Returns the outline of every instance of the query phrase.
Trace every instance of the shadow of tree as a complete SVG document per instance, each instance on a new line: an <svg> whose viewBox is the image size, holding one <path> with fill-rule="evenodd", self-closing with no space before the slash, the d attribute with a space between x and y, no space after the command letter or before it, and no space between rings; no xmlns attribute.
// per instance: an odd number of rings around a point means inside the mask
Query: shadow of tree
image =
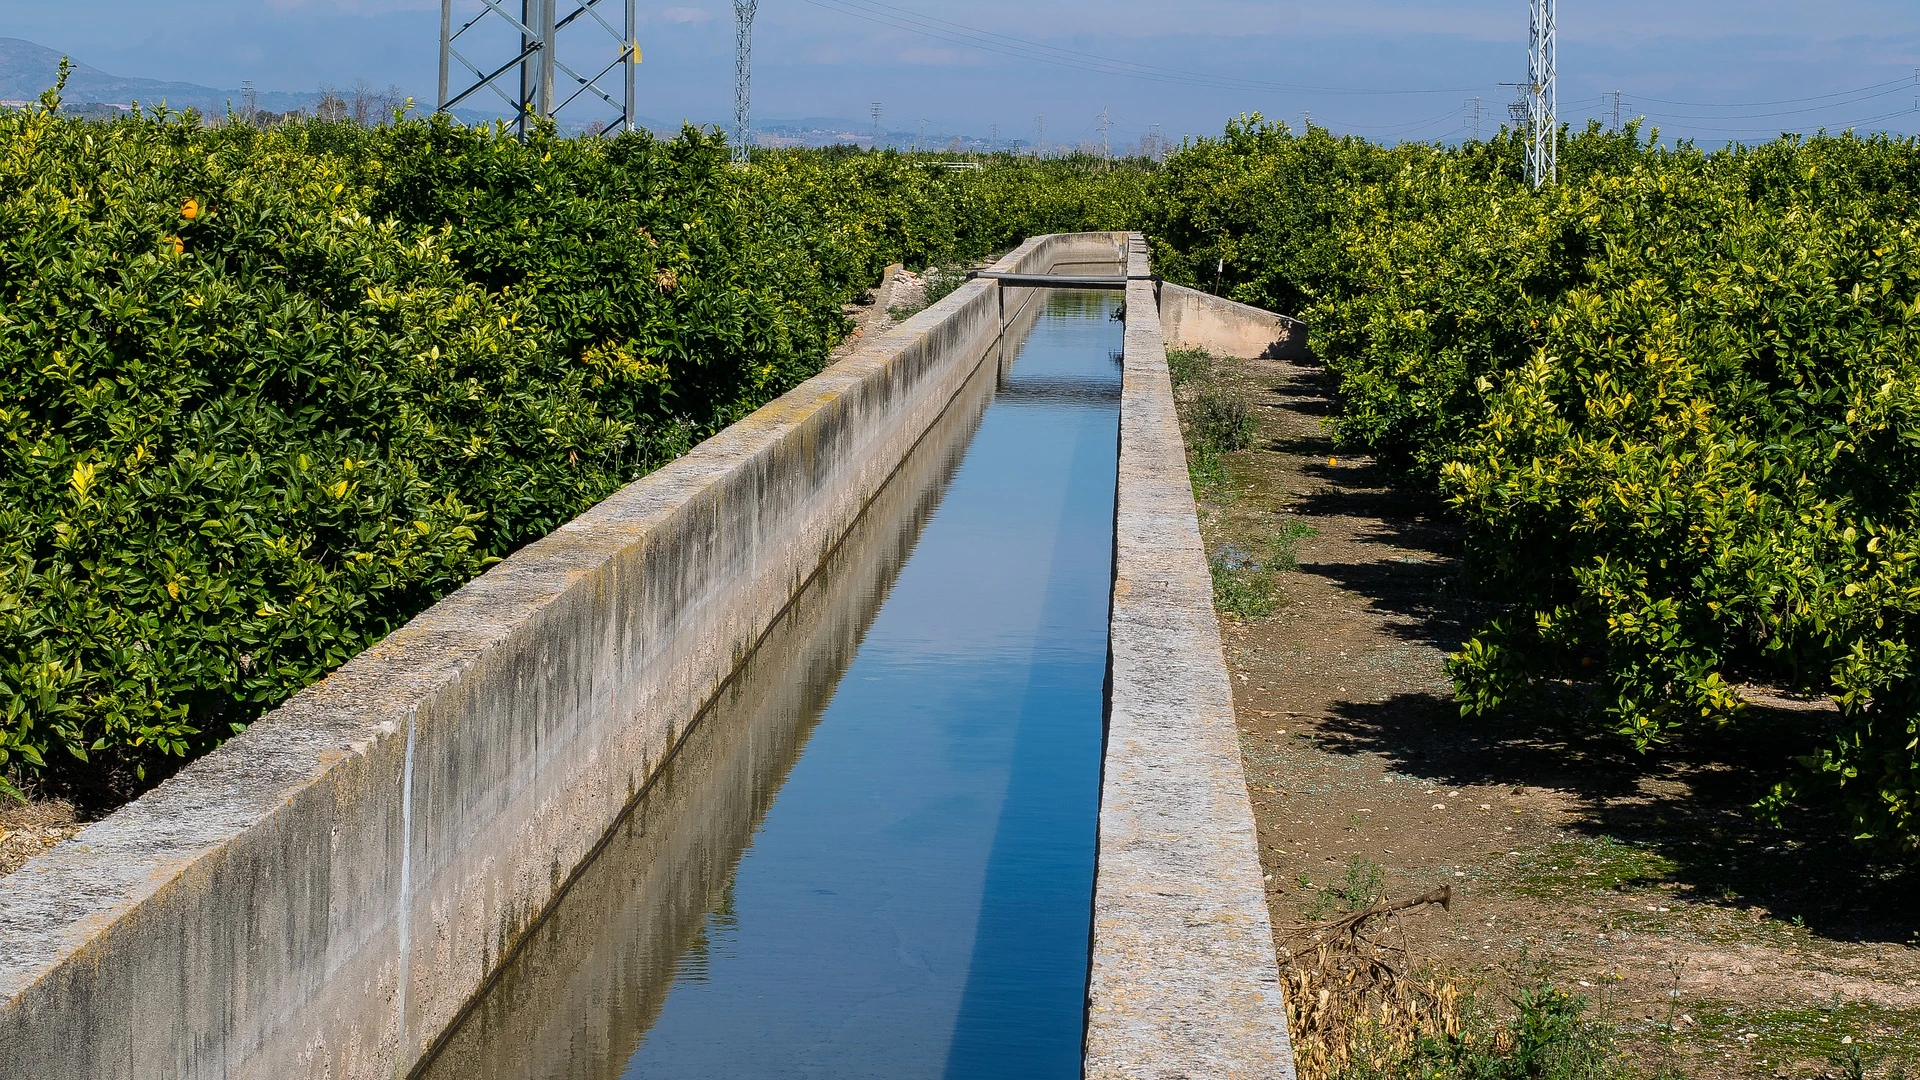
<svg viewBox="0 0 1920 1080"><path fill-rule="evenodd" d="M1920 940L1920 873L1856 844L1839 816L1816 810L1797 811L1779 828L1760 823L1752 807L1808 753L1830 740L1838 714L1820 705L1756 705L1734 726L1697 730L1644 754L1611 727L1586 693L1571 687L1503 717L1463 719L1445 694L1403 693L1378 701L1339 701L1318 734L1321 748L1333 754L1379 754L1397 771L1441 785L1523 785L1562 792L1577 810L1576 832L1637 845L1671 864L1669 879L1698 901L1801 921L1815 934L1841 941L1913 944ZM1334 447L1315 422L1303 433L1275 439L1272 448L1312 458L1304 471L1318 483L1290 509L1306 522L1337 516L1371 520L1350 538L1377 549L1379 557L1305 561L1299 569L1365 598L1400 638L1452 653L1497 609L1471 586L1461 568L1461 533L1435 495L1397 487L1385 468L1363 460L1327 466ZM1329 398L1326 372L1311 369L1276 391L1289 398L1278 406L1308 418L1325 415Z"/></svg>
<svg viewBox="0 0 1920 1080"><path fill-rule="evenodd" d="M1852 842L1843 820L1825 813L1799 812L1777 828L1759 822L1751 808L1802 754L1824 740L1832 722L1809 708L1755 708L1735 727L1698 732L1644 754L1573 700L1492 719L1462 719L1452 701L1436 694L1400 694L1380 702L1340 702L1323 728L1322 749L1338 754L1378 754L1399 772L1441 785L1522 785L1558 791L1574 803L1579 833L1635 844L1671 863L1670 879L1701 902L1743 909L1763 909L1777 918L1801 920L1816 934L1836 940L1910 944L1920 933L1920 885L1913 873Z"/></svg>

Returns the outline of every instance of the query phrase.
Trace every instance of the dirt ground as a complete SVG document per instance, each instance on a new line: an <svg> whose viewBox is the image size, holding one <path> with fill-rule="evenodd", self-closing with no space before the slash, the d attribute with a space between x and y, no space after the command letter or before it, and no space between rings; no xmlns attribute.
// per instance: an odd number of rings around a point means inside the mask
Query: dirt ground
<svg viewBox="0 0 1920 1080"><path fill-rule="evenodd" d="M23 805L0 796L0 876L12 873L34 855L69 837L79 830L73 805L61 800L37 800Z"/></svg>
<svg viewBox="0 0 1920 1080"><path fill-rule="evenodd" d="M1228 369L1255 400L1261 433L1254 449L1225 455L1226 483L1203 488L1202 521L1210 552L1229 542L1251 549L1294 522L1314 530L1297 545L1297 569L1279 574L1280 607L1267 617L1222 620L1276 932L1330 917L1371 891L1395 900L1450 883L1455 903L1403 919L1410 955L1477 984L1490 1001L1543 977L1591 999L1593 1010L1614 1022L1646 1071L1664 1068L1695 1078L1843 1076L1838 1058L1859 1051L1868 1076L1888 1075L1903 1058L1920 1065L1920 894L1912 877L1873 864L1831 823L1809 818L1780 831L1755 824L1747 810L1824 723L1823 705L1755 694L1755 712L1739 729L1642 755L1611 733L1552 714L1495 722L1459 718L1443 665L1468 632L1477 606L1458 570L1459 539L1438 506L1391 488L1370 460L1337 456L1323 424L1330 411L1325 372L1316 364L1256 360Z"/></svg>

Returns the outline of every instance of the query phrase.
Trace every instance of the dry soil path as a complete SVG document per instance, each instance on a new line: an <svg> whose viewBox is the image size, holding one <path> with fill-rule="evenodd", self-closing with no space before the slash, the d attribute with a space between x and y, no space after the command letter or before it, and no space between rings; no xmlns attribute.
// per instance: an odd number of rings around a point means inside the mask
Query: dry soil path
<svg viewBox="0 0 1920 1080"><path fill-rule="evenodd" d="M1276 927L1289 928L1342 909L1340 890L1364 892L1374 880L1394 899L1450 883L1457 902L1404 920L1413 950L1449 973L1482 980L1490 998L1543 975L1594 999L1649 1065L1678 1064L1692 1077L1819 1076L1850 1046L1920 1059L1920 925L1913 882L1884 874L1818 821L1788 832L1760 828L1746 812L1807 728L1807 706L1777 702L1741 734L1642 757L1611 736L1535 715L1501 723L1462 720L1451 700L1443 660L1461 641L1476 608L1459 575L1459 539L1438 507L1393 490L1369 459L1336 457L1324 424L1330 409L1324 370L1313 364L1258 360L1230 370L1256 402L1261 434L1255 449L1227 456L1229 482L1201 504L1209 548L1231 541L1257 552L1261 538L1296 520L1316 530L1298 546L1298 569L1279 576L1283 604L1268 618L1222 621Z"/></svg>

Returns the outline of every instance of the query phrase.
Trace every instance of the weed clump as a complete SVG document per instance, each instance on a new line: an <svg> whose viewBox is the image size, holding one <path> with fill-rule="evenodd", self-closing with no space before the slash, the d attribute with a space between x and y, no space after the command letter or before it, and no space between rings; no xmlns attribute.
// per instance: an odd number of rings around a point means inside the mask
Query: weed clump
<svg viewBox="0 0 1920 1080"><path fill-rule="evenodd" d="M1499 1009L1473 987L1428 968L1413 968L1405 945L1381 940L1403 912L1431 906L1451 907L1451 890L1444 886L1408 900L1385 902L1381 868L1362 858L1350 862L1343 883L1321 890L1320 912L1342 905L1348 912L1331 922L1297 928L1288 938L1282 956L1288 1000L1289 1023L1298 1074L1306 1080L1608 1080L1629 1076L1620 1062L1613 1027L1591 1013L1589 1001L1543 980L1508 993Z"/></svg>
<svg viewBox="0 0 1920 1080"><path fill-rule="evenodd" d="M1215 386L1208 388L1199 394L1190 409L1190 423L1195 441L1228 452L1249 449L1255 444L1256 424L1251 405L1244 393L1236 388Z"/></svg>

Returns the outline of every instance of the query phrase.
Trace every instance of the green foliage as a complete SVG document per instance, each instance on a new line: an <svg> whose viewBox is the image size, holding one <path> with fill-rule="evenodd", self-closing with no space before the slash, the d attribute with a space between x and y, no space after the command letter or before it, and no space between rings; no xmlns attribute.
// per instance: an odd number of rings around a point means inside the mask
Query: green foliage
<svg viewBox="0 0 1920 1080"><path fill-rule="evenodd" d="M1207 382L1213 373L1214 359L1210 353L1200 348L1166 350L1171 383L1174 389L1179 391L1196 382Z"/></svg>
<svg viewBox="0 0 1920 1080"><path fill-rule="evenodd" d="M0 773L97 801L121 798L251 722L495 562L817 371L848 329L840 307L890 263L977 258L1037 232L1121 223L1145 172L999 159L978 171L949 172L899 154L767 153L734 170L719 135L688 129L675 138L563 139L546 130L525 141L435 118L368 130L346 123L206 127L194 115L151 114L102 124L63 117L52 94L37 108L0 111Z"/></svg>
<svg viewBox="0 0 1920 1080"><path fill-rule="evenodd" d="M1258 560L1235 544L1227 543L1216 550L1209 560L1216 610L1242 618L1253 618L1271 614L1275 603L1275 574L1272 567Z"/></svg>
<svg viewBox="0 0 1920 1080"><path fill-rule="evenodd" d="M1591 1016L1587 1000L1547 983L1521 989L1509 997L1506 1018L1498 1019L1485 1010L1470 1008L1467 1022L1458 1034L1426 1033L1400 1053L1378 1054L1362 1052L1335 1074L1338 1080L1623 1080L1632 1075L1618 1053L1618 1033L1602 1019Z"/></svg>
<svg viewBox="0 0 1920 1080"><path fill-rule="evenodd" d="M1250 448L1254 443L1257 427L1251 406L1244 392L1233 386L1212 386L1198 394L1189 409L1193 438L1222 451L1238 451Z"/></svg>
<svg viewBox="0 0 1920 1080"><path fill-rule="evenodd" d="M1451 149L1416 145L1387 149L1313 130L1301 137L1251 118L1175 157L1150 202L1164 268L1205 288L1223 251L1234 297L1304 315L1339 387L1338 439L1375 455L1412 483L1437 485L1468 528L1470 566L1494 611L1451 665L1465 712L1510 708L1565 680L1589 686L1617 725L1644 748L1701 724L1738 723L1746 680L1832 694L1843 712L1837 733L1777 790L1767 809L1828 797L1846 809L1860 838L1910 852L1920 843L1920 672L1912 653L1920 612L1920 222L1911 207L1920 176L1920 143L1825 136L1709 152L1591 128L1566 138L1563 182L1536 192L1521 182L1510 136Z"/></svg>

